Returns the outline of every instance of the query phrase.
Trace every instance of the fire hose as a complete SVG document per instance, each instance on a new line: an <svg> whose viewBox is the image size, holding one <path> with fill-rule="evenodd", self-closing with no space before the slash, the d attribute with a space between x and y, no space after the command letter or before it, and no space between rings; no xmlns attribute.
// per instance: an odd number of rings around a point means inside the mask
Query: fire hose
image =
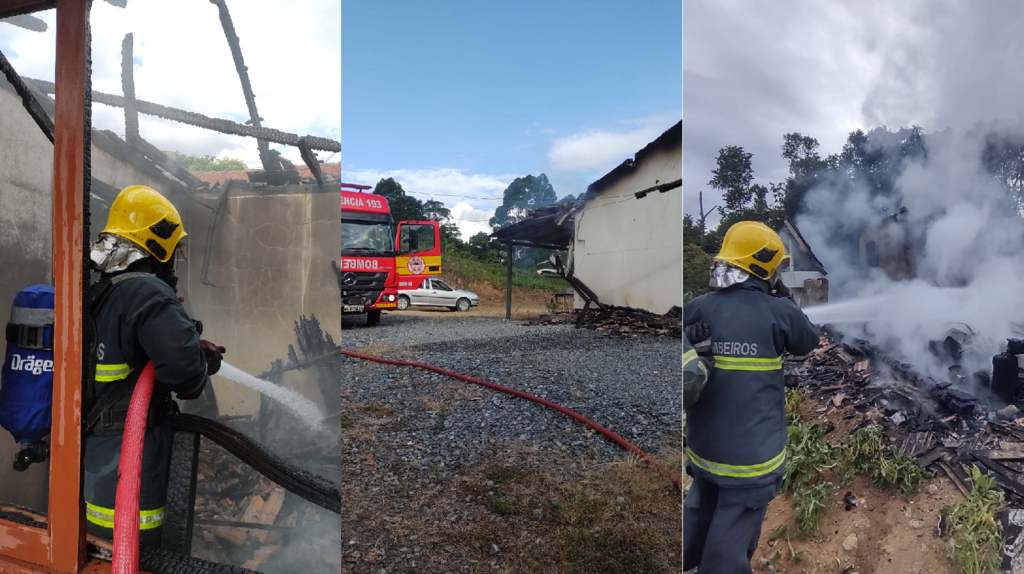
<svg viewBox="0 0 1024 574"><path fill-rule="evenodd" d="M140 561L139 522L141 469L148 410L155 382L155 369L151 361L142 371L131 398L122 442L115 502L115 513L111 573L116 574L138 574ZM191 415L178 414L173 420L175 429L195 432L212 440L253 468L287 490L321 507L340 514L341 493L338 486L320 477L293 466L240 433L213 421ZM165 566L170 563L190 571L213 571L203 564L186 564L190 559L183 557L155 555L153 549L148 549L147 559L154 566ZM228 571L249 572L244 569L227 568Z"/></svg>
<svg viewBox="0 0 1024 574"><path fill-rule="evenodd" d="M393 365L413 367L431 371L460 380L510 394L545 406L568 416L597 431L617 444L643 460L671 481L678 490L682 491L682 479L675 475L645 452L613 432L573 411L545 399L511 388L477 379L429 365L405 361L386 359L342 350L338 350L340 354L359 359Z"/></svg>
<svg viewBox="0 0 1024 574"><path fill-rule="evenodd" d="M149 405L155 381L155 368L151 360L144 367L136 384L129 405L121 447L115 503L115 511L113 533L112 574L137 574L139 567L139 529L140 489L143 449Z"/></svg>

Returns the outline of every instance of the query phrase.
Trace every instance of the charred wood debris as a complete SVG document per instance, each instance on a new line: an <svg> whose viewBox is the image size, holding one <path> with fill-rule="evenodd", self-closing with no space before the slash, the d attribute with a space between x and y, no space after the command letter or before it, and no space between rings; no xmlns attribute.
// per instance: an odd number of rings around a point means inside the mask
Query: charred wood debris
<svg viewBox="0 0 1024 574"><path fill-rule="evenodd" d="M937 361L948 366L948 380L939 380L919 373L911 365L901 362L869 342L861 339L841 339L838 333L825 329L820 346L805 357L787 357L785 364L786 387L804 389L822 405L818 411L831 421L861 419L849 432L874 424L880 425L898 450L915 458L933 474L946 477L967 497L972 489L965 467L975 466L993 478L1006 495L1007 504L999 516L1009 548L1024 545L1024 521L1013 517L1024 518L1024 414L1016 405L1024 403L1024 396L1018 355L1024 356L1024 341L1010 338L1005 351L992 358L993 370L966 373L958 363L970 346L972 334L952 328L944 339L931 341L928 348ZM832 421L826 425L826 433L836 430Z"/></svg>
<svg viewBox="0 0 1024 574"><path fill-rule="evenodd" d="M564 265L556 254L552 259L559 276L568 282L573 290L584 302L584 308L567 313L559 313L555 300L551 301L548 314L541 315L537 320L531 321L531 325L575 324L578 329L584 327L600 332L622 336L634 336L638 334L650 334L682 338L682 309L678 306L674 306L662 316L643 309L610 305L601 302L596 294L574 274L571 268ZM592 305L597 310L591 311Z"/></svg>
<svg viewBox="0 0 1024 574"><path fill-rule="evenodd" d="M239 565L252 570L270 569L276 564L288 564L286 569L277 571L336 572L341 564L337 516L310 504L280 487L212 442L203 439L200 447L195 506L193 556L213 561ZM259 440L273 452L306 470L339 481L340 475L340 442L325 442L305 431L302 423L270 401L262 400L258 419L247 416L221 417L221 421ZM294 325L300 353L290 344L287 363L278 359L259 377L281 385L284 372L295 370L313 370L323 394L340 397L340 356L331 335L323 333L315 316L302 316ZM330 420L341 414L328 410Z"/></svg>

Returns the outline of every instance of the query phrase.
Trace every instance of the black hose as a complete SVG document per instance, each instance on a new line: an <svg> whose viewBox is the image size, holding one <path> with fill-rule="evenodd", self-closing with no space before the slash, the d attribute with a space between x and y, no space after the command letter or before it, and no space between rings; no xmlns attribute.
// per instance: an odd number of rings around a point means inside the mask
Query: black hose
<svg viewBox="0 0 1024 574"><path fill-rule="evenodd" d="M232 429L214 421L193 415L179 414L173 417L173 424L176 429L197 433L218 444L231 454L281 487L320 507L340 515L341 511L341 491L339 486L326 479L291 464L248 437Z"/></svg>

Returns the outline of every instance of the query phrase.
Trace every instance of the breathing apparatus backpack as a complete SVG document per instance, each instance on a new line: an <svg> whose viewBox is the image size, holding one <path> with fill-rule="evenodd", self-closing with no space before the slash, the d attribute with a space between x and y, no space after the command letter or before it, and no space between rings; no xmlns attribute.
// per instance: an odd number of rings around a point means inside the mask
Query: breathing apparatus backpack
<svg viewBox="0 0 1024 574"><path fill-rule="evenodd" d="M48 456L49 446L42 440L50 434L52 413L53 363L54 288L47 285L37 285L20 290L13 299L10 322L6 325L6 351L0 379L0 426L10 432L21 447L14 463L14 470L25 471L32 462L42 462Z"/></svg>

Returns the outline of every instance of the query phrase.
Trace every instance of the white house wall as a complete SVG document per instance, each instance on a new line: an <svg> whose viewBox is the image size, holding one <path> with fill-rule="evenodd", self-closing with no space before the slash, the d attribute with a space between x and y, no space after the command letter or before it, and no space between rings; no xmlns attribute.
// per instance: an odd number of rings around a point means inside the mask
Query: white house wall
<svg viewBox="0 0 1024 574"><path fill-rule="evenodd" d="M661 314L682 303L682 190L677 188L663 193L651 193L641 199L636 199L633 193L658 184L682 178L681 147L653 153L629 175L622 178L587 203L582 211L576 214L574 243L571 250L575 275L597 295L602 303L638 308ZM575 303L576 308L582 308L583 302L577 293Z"/></svg>

